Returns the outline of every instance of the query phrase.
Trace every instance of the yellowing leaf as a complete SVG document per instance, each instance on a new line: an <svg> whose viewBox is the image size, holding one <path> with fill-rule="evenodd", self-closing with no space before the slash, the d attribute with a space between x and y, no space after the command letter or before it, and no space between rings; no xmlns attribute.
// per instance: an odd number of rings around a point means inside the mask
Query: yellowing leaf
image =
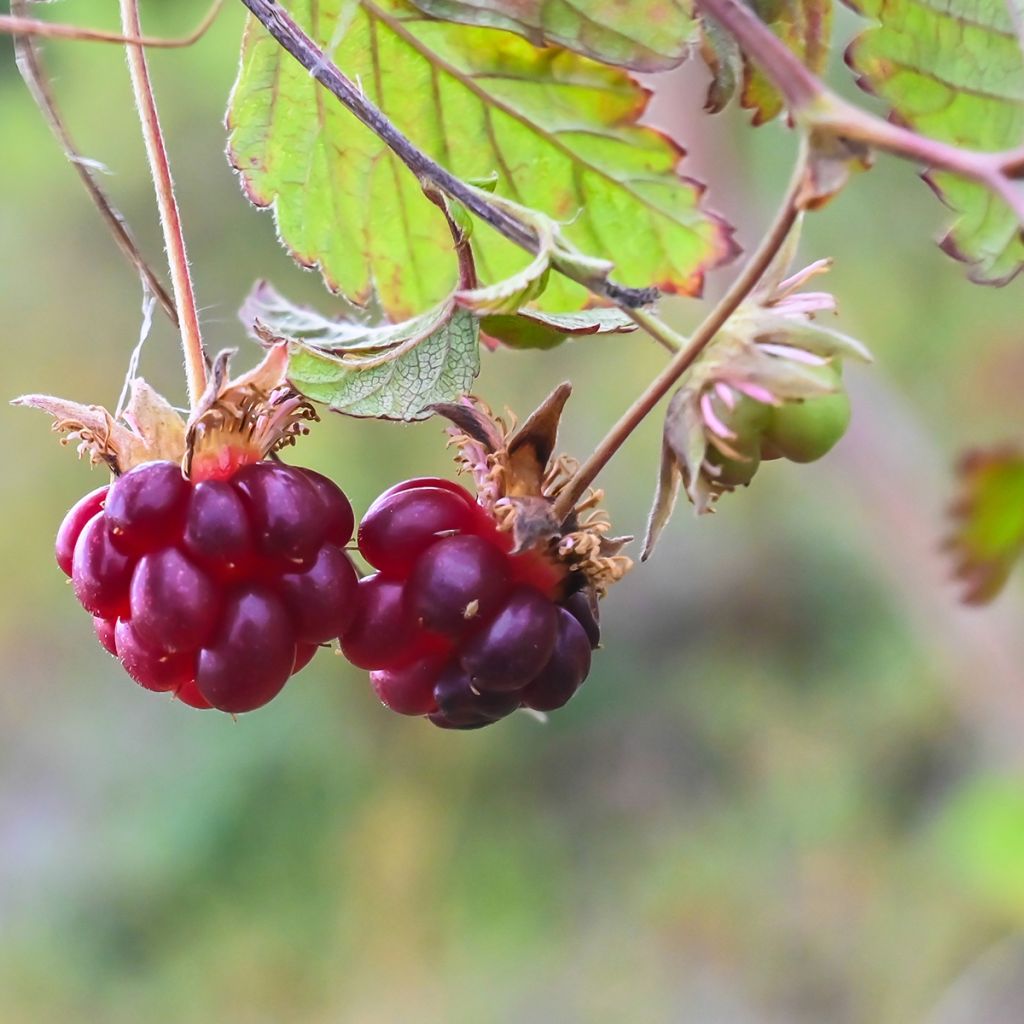
<svg viewBox="0 0 1024 1024"><path fill-rule="evenodd" d="M700 207L701 187L676 173L682 150L664 135L635 123L645 110L648 94L624 72L557 48L540 50L509 32L431 21L403 1L293 0L288 11L417 146L464 180L498 174L497 193L561 222L566 240L587 255L612 260L620 283L692 294L700 291L705 270L732 256L731 230ZM385 311L395 320L439 304L456 285L457 267L444 217L421 193L419 182L377 138L326 92L254 22L250 21L243 44L242 65L229 110L230 156L253 203L273 208L280 236L300 264L319 268L328 286L359 302L376 292ZM472 243L482 284L510 279L529 258L491 230L476 230ZM545 308L564 311L582 308L588 298L584 287L553 274L543 300Z"/></svg>
<svg viewBox="0 0 1024 1024"><path fill-rule="evenodd" d="M449 0L414 0L418 8L433 16L465 24L510 30L524 36L536 45L558 44L602 62L641 71L657 71L677 65L686 57L693 26L686 5L678 0L630 0L629 4L614 0Z"/></svg>
<svg viewBox="0 0 1024 1024"><path fill-rule="evenodd" d="M1024 55L1005 0L847 0L854 8L880 24L862 34L849 49L847 59L860 78L862 85L881 96L900 121L924 135L963 147L992 151L1010 148L1024 142ZM1019 272L1024 256L1020 224L1011 209L982 185L945 173L932 173L929 178L945 202L959 215L941 245L950 255L971 264L970 278L982 283L1003 284Z"/></svg>
<svg viewBox="0 0 1024 1024"><path fill-rule="evenodd" d="M958 495L952 509L957 528L947 543L955 558L955 574L964 584L963 600L967 603L978 604L989 602L1000 592L1024 549L1024 452L1011 447L988 451L973 451L964 458L959 469Z"/></svg>

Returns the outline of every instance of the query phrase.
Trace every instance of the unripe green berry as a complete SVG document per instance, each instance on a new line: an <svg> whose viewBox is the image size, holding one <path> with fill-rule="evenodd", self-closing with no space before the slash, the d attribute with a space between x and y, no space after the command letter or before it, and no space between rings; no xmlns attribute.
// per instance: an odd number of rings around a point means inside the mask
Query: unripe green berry
<svg viewBox="0 0 1024 1024"><path fill-rule="evenodd" d="M752 447L747 458L742 460L727 457L716 449L713 445L709 445L705 458L706 462L720 469L719 475L707 474L708 478L723 487L736 487L748 485L759 467L761 459L756 447Z"/></svg>
<svg viewBox="0 0 1024 1024"><path fill-rule="evenodd" d="M843 389L834 394L788 402L773 410L770 424L765 434L766 445L792 461L799 463L813 462L822 457L836 444L846 431L851 415L849 398Z"/></svg>

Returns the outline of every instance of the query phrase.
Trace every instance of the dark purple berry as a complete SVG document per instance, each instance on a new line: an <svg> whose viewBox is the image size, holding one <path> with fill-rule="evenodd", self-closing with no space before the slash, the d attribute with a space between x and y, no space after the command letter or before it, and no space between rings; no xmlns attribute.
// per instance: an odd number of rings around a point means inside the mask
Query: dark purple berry
<svg viewBox="0 0 1024 1024"><path fill-rule="evenodd" d="M408 664L430 649L430 641L417 626L406 604L403 583L385 578L381 573L360 580L358 588L357 611L349 628L341 637L341 647L345 656L352 664L364 669L389 669Z"/></svg>
<svg viewBox="0 0 1024 1024"><path fill-rule="evenodd" d="M247 510L239 494L228 482L220 480L207 480L197 484L193 490L183 540L184 550L201 565L224 577L237 577L251 571L255 565L254 535Z"/></svg>
<svg viewBox="0 0 1024 1024"><path fill-rule="evenodd" d="M590 669L591 657L591 645L585 629L573 615L564 608L558 608L558 631L554 651L544 667L523 692L523 705L539 711L552 711L565 705L585 679Z"/></svg>
<svg viewBox="0 0 1024 1024"><path fill-rule="evenodd" d="M176 548L168 547L143 556L135 568L130 589L131 622L140 638L155 648L167 651L195 651L208 639L217 624L222 600L219 590L211 580Z"/></svg>
<svg viewBox="0 0 1024 1024"><path fill-rule="evenodd" d="M452 637L456 637L486 622L502 601L509 589L508 560L495 546L474 535L457 535L435 542L417 561L409 580L409 602L414 616L426 629Z"/></svg>
<svg viewBox="0 0 1024 1024"><path fill-rule="evenodd" d="M304 643L316 645L339 637L351 625L357 609L358 579L350 561L343 551L332 544L325 544L320 550L313 565L303 572L285 574L279 577L276 588L292 616L297 640Z"/></svg>
<svg viewBox="0 0 1024 1024"><path fill-rule="evenodd" d="M435 685L433 693L439 713L450 723L458 725L471 724L480 721L495 722L515 711L521 705L521 694L517 691L500 692L496 691L481 692L476 689L468 675L456 662L448 666Z"/></svg>
<svg viewBox="0 0 1024 1024"><path fill-rule="evenodd" d="M334 482L322 474L307 468L299 469L313 485L319 494L324 511L325 535L326 540L342 548L351 540L354 529L354 514L348 498Z"/></svg>
<svg viewBox="0 0 1024 1024"><path fill-rule="evenodd" d="M469 639L462 649L461 663L477 690L517 690L523 688L541 671L554 650L558 620L556 606L536 590L524 586L514 590L494 617Z"/></svg>

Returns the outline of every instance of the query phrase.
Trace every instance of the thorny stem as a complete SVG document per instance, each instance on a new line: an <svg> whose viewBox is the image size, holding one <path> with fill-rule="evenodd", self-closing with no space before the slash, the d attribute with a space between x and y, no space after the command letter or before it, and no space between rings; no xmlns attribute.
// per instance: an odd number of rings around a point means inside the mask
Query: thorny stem
<svg viewBox="0 0 1024 1024"><path fill-rule="evenodd" d="M56 104L38 49L32 36L15 36L14 44L18 69L30 92L62 149L111 232L117 245L136 269L171 321L177 327L178 319L173 300L138 248L124 220L99 184L93 171L76 146ZM11 0L11 10L20 18L24 11L27 0Z"/></svg>
<svg viewBox="0 0 1024 1024"><path fill-rule="evenodd" d="M122 34L85 28L26 17L12 4L13 15L0 15L0 33L21 37L56 38L119 44L132 43L151 48L185 48L191 46L201 38L213 23L222 8L224 0L214 0L209 10L195 30L184 37L172 38L153 37L130 33Z"/></svg>
<svg viewBox="0 0 1024 1024"><path fill-rule="evenodd" d="M407 167L426 185L436 187L456 200L497 231L531 253L538 253L539 240L533 231L510 214L491 203L478 191L456 177L417 148L355 84L338 68L275 0L241 0L281 46L303 66L359 120L384 142ZM626 308L634 308L650 304L657 296L657 290L629 288L604 279L589 278L582 274L573 277L596 293Z"/></svg>
<svg viewBox="0 0 1024 1024"><path fill-rule="evenodd" d="M782 95L795 121L810 131L857 142L919 163L927 167L954 173L981 183L1001 197L1024 226L1024 192L1014 182L1024 175L1024 147L998 152L988 152L964 149L922 135L869 113L847 102L833 92L808 69L741 0L696 0L699 7L734 36L741 48L757 65Z"/></svg>
<svg viewBox="0 0 1024 1024"><path fill-rule="evenodd" d="M725 294L686 341L649 312L642 310L629 311L634 320L649 333L666 334L678 347L678 352L610 430L560 493L552 509L557 521L564 521L596 477L629 436L693 363L760 280L785 242L800 214L799 201L807 170L807 146L802 144L799 158L778 211L758 246Z"/></svg>
<svg viewBox="0 0 1024 1024"><path fill-rule="evenodd" d="M130 74L158 204L179 321L190 405L193 409L205 391L207 375L207 362L202 342L193 287L190 275L186 248L168 160L143 47L137 44L128 44L126 50ZM125 35L141 36L137 0L120 0L121 18Z"/></svg>

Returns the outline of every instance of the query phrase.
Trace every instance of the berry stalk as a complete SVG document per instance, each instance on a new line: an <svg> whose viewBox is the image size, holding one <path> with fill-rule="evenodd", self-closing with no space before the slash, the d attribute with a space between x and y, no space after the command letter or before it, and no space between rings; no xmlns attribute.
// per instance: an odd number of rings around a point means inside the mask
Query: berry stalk
<svg viewBox="0 0 1024 1024"><path fill-rule="evenodd" d="M642 327L657 338L668 332L669 340L679 345L675 356L626 411L562 490L553 506L552 512L559 521L564 521L587 489L629 436L693 363L760 280L787 239L800 214L799 200L805 181L809 149L804 141L788 187L773 221L737 278L686 343L657 317L644 310L628 310L629 315Z"/></svg>
<svg viewBox="0 0 1024 1024"><path fill-rule="evenodd" d="M187 252L168 159L148 70L144 49L136 44L128 44L125 51L158 205L179 322L190 406L194 409L205 390L207 378L207 362L201 336L193 286L189 270ZM122 26L126 35L138 37L142 36L137 0L120 0Z"/></svg>

